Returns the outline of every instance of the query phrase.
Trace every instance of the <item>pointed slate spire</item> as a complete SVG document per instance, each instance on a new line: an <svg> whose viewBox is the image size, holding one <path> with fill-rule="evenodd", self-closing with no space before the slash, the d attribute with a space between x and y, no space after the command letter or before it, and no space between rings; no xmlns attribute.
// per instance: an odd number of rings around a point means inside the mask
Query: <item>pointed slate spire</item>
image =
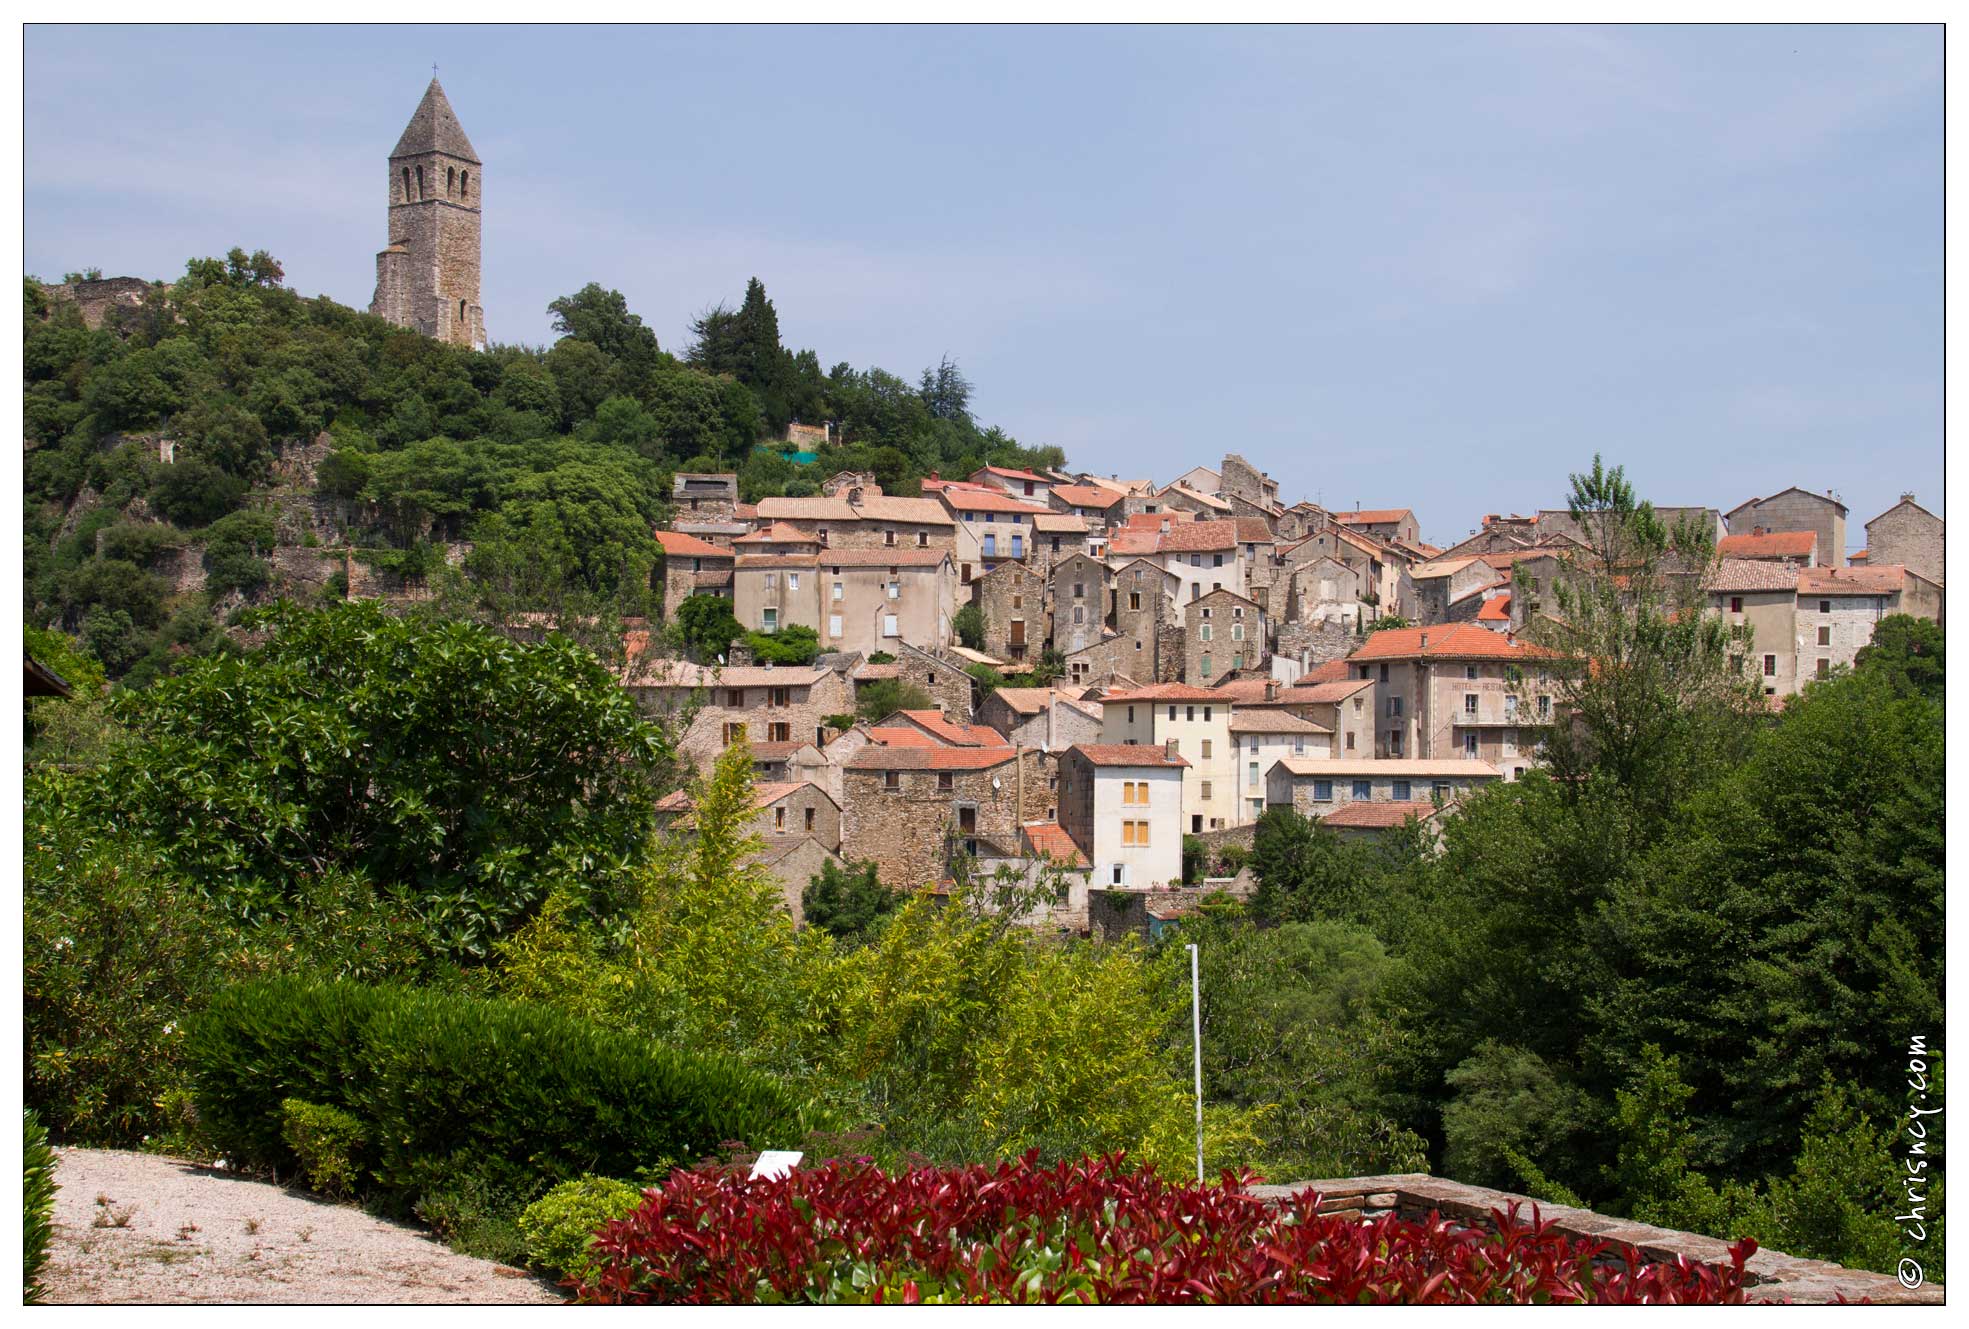
<svg viewBox="0 0 1969 1329"><path fill-rule="evenodd" d="M450 105L435 75L391 155L395 158L437 152L479 164L479 159Z"/></svg>

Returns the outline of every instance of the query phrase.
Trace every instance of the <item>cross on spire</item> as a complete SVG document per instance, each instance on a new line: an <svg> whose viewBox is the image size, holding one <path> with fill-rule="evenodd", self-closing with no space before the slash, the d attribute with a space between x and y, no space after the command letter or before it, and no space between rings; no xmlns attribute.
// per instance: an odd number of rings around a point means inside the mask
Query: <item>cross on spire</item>
<svg viewBox="0 0 1969 1329"><path fill-rule="evenodd" d="M432 69L433 69L433 79L435 80L438 75L438 64L434 61Z"/></svg>

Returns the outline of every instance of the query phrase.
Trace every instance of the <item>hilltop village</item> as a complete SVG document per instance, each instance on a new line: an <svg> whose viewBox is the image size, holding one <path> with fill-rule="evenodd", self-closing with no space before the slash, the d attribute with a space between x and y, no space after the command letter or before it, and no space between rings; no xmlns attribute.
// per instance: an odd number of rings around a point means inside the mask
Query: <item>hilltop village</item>
<svg viewBox="0 0 1969 1329"><path fill-rule="evenodd" d="M705 769L732 743L749 744L758 778L758 830L797 917L802 888L825 861L872 862L889 885L949 882L953 869L1048 873L1058 884L1049 920L1071 930L1157 932L1209 890L1247 893L1250 873L1233 871L1266 809L1285 806L1352 837L1453 816L1459 799L1489 782L1518 780L1539 761L1532 731L1555 720L1540 629L1556 621L1551 591L1590 538L1566 508L1484 517L1475 531L1447 547L1426 542L1408 508L1338 511L1282 499L1274 479L1234 453L1165 481L988 466L960 479L925 478L918 497L888 495L868 473L834 473L815 496L740 502L735 474L676 474L672 520L658 532L666 606L716 596L749 634L810 629L820 649L810 665L756 662L743 637L716 663L653 658L649 631L631 632L624 684L648 710L680 719L684 749ZM1793 488L1735 505L1658 510L1664 522L1692 523L1716 548L1703 588L1709 612L1743 631L1750 649L1731 658L1776 709L1805 683L1851 664L1881 618L1898 613L1941 622L1943 523L1909 496L1865 525L1867 547L1847 557L1847 507L1832 495ZM857 719L875 688L897 689L891 714ZM690 800L680 792L661 811L687 821Z"/></svg>

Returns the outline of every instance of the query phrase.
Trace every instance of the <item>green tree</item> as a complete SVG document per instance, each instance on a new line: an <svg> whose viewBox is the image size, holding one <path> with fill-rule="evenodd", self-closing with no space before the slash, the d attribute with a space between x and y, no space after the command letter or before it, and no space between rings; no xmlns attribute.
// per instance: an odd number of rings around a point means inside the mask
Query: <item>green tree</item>
<svg viewBox="0 0 1969 1329"><path fill-rule="evenodd" d="M906 897L879 882L875 863L857 863L841 867L829 859L810 880L802 895L802 909L806 924L822 931L848 945L866 944L879 930L882 923L902 905Z"/></svg>
<svg viewBox="0 0 1969 1329"><path fill-rule="evenodd" d="M1855 669L1882 672L1893 681L1896 690L1938 700L1943 698L1944 662L1944 631L1938 623L1904 614L1884 616L1875 626L1869 644L1858 651L1855 658Z"/></svg>
<svg viewBox="0 0 1969 1329"><path fill-rule="evenodd" d="M654 368L660 350L655 336L639 316L629 312L622 293L604 288L598 283L590 282L577 292L548 303L555 333L592 344L613 362L626 383L640 383Z"/></svg>
<svg viewBox="0 0 1969 1329"><path fill-rule="evenodd" d="M723 597L712 595L691 595L677 606L672 617L691 656L701 662L711 662L721 658L744 630L732 613L731 604Z"/></svg>
<svg viewBox="0 0 1969 1329"><path fill-rule="evenodd" d="M873 723L898 711L930 709L934 704L930 695L917 685L896 679L881 679L859 690L856 703L856 715L865 722Z"/></svg>
<svg viewBox="0 0 1969 1329"><path fill-rule="evenodd" d="M961 644L971 650L983 651L987 628L986 620L981 606L974 600L963 605L952 618L952 627Z"/></svg>
<svg viewBox="0 0 1969 1329"><path fill-rule="evenodd" d="M600 902L638 860L648 842L655 783L669 768L670 746L593 656L558 635L528 647L471 624L392 617L359 602L313 612L282 604L253 617L271 636L250 654L203 659L121 707L137 740L96 778L87 796L147 842L164 863L243 919L278 914L309 879L336 868L360 873L419 915L437 950L482 959L494 939L525 921L557 882Z"/></svg>
<svg viewBox="0 0 1969 1329"><path fill-rule="evenodd" d="M817 631L808 625L788 624L771 633L747 632L746 637L753 650L756 662L780 665L810 665L819 653L819 643Z"/></svg>

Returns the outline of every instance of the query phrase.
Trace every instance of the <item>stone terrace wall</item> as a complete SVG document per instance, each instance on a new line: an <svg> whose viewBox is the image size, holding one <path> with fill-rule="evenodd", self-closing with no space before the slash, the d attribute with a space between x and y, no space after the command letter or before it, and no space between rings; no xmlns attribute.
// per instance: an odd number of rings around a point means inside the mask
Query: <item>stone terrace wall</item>
<svg viewBox="0 0 1969 1329"><path fill-rule="evenodd" d="M1405 1219L1424 1220L1432 1213L1469 1226L1493 1228L1492 1214L1518 1204L1522 1216L1529 1218L1533 1207L1564 1236L1630 1244L1651 1260L1671 1261L1678 1256L1727 1266L1729 1242L1603 1215L1575 1207L1540 1202L1526 1196L1471 1186L1419 1172L1253 1186L1252 1193L1274 1203L1309 1189L1320 1194L1319 1212L1375 1218L1392 1212ZM1771 1250L1760 1250L1746 1262L1748 1301L1830 1304L1842 1296L1851 1303L1866 1299L1877 1304L1942 1304L1946 1298L1940 1284L1907 1289L1892 1275L1849 1269L1828 1262L1798 1258Z"/></svg>

